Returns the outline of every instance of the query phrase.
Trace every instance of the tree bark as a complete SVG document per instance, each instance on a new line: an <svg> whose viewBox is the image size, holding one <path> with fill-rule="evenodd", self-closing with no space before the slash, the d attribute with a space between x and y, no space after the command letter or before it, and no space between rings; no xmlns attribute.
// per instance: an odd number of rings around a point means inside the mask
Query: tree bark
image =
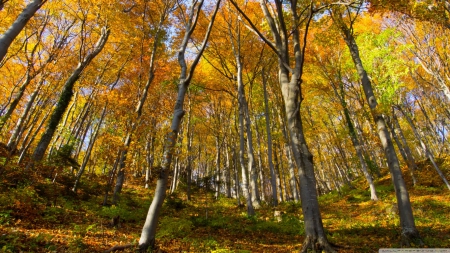
<svg viewBox="0 0 450 253"><path fill-rule="evenodd" d="M190 97L190 93L188 91L188 105L187 126L187 148L186 146L187 154L187 165L186 169L187 173L187 177L186 181L187 185L187 200L191 202L191 194L192 174L192 167L193 155L191 154L192 150L192 143L194 134L192 128L194 127L191 125L192 109L191 101Z"/></svg>
<svg viewBox="0 0 450 253"><path fill-rule="evenodd" d="M250 201L253 205L247 207L249 215L254 215L254 208L256 209L260 208L260 202L259 193L257 185L257 177L255 169L255 161L254 156L252 132L247 100L245 94L245 89L242 76L243 66L241 59L241 45L240 32L238 27L236 38L236 45L232 42L232 47L235 58L237 71L236 78L238 94L239 123L240 141L244 141L244 130L247 135L246 144L247 142L247 164L248 168L245 174L243 169L242 177L244 196L248 202ZM241 167L243 162L243 156L244 148L242 142L241 144L240 157ZM248 198L246 195L247 190L249 194ZM247 186L249 189L245 190ZM247 173L249 177L247 178Z"/></svg>
<svg viewBox="0 0 450 253"><path fill-rule="evenodd" d="M401 128L398 122L397 116L396 116L394 112L393 111L393 116L392 118L394 130L398 135L400 137L401 143L403 147L408 160L408 166L410 166L413 171L417 170L418 168L411 150L408 144Z"/></svg>
<svg viewBox="0 0 450 253"><path fill-rule="evenodd" d="M240 109L239 112L239 144L240 142L239 151L239 162L241 169L242 181L242 185L243 195L247 203L247 214L250 216L256 215L253 207L253 203L251 198L250 189L248 182L248 169L245 165L244 153L245 149L244 144L245 146L244 133L244 122L243 124L244 118L243 113ZM241 101L239 101L239 107L241 107Z"/></svg>
<svg viewBox="0 0 450 253"><path fill-rule="evenodd" d="M263 170L262 154L261 149L261 136L259 130L258 123L255 115L254 118L255 126L255 130L257 141L257 147L258 167L258 176L260 181L261 193L260 195L261 201L265 202L265 180Z"/></svg>
<svg viewBox="0 0 450 253"><path fill-rule="evenodd" d="M3 60L10 46L15 39L24 28L28 22L47 0L34 0L33 2L29 3L9 28L0 38L0 62Z"/></svg>
<svg viewBox="0 0 450 253"><path fill-rule="evenodd" d="M417 180L414 174L414 170L417 169L412 166L404 148L397 135L392 122L387 116L386 121L386 122L388 126L391 133L392 137L397 145L397 146L402 157L406 163L410 172L413 183L413 187L414 186L417 184Z"/></svg>
<svg viewBox="0 0 450 253"><path fill-rule="evenodd" d="M276 178L275 171L273 161L273 157L272 159L273 153L272 148L273 148L271 131L270 124L269 106L268 103L267 82L267 80L264 73L262 75L263 81L264 97L265 121L267 137L267 146L268 160L271 177L272 195L272 205L277 207L278 203L277 193Z"/></svg>
<svg viewBox="0 0 450 253"><path fill-rule="evenodd" d="M221 159L221 150L220 137L218 136L216 136L216 161L215 180L215 199L218 199L220 194L221 175L221 165L220 167Z"/></svg>

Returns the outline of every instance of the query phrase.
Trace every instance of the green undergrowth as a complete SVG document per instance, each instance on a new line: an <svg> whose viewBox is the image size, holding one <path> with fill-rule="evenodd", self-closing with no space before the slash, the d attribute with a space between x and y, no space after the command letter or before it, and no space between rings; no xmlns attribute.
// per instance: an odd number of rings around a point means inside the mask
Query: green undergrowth
<svg viewBox="0 0 450 253"><path fill-rule="evenodd" d="M0 252L101 252L113 246L137 242L153 196L153 189L144 189L142 178L129 178L116 205L102 206L105 186L99 176L83 180L76 194L70 191L70 176L67 171L57 168L45 167L48 175L35 173L30 177L23 177L25 172L20 170L5 171L0 188ZM192 186L192 200L187 202L186 185L182 181L177 191L167 196L162 208L156 238L156 246L167 252L294 252L299 250L304 239L304 222L300 202L282 202L276 208L264 202L254 216L248 216L245 208L238 204L237 200L222 196L215 200L213 191ZM339 252L376 252L380 248L401 247L400 241L401 233L394 189L387 171L382 171L384 176L375 180L377 194L380 201L372 201L367 183L362 177L352 182L352 186L346 186L337 191L320 196L319 201L326 236L333 244L338 246ZM450 248L450 199L448 191L429 167L425 166L416 172L420 184L413 186L408 173L404 173L408 188L417 227L426 246L432 248ZM59 169L62 174L54 180L55 171ZM116 225L112 221L116 218L120 220ZM443 168L444 173L448 174L448 170Z"/></svg>

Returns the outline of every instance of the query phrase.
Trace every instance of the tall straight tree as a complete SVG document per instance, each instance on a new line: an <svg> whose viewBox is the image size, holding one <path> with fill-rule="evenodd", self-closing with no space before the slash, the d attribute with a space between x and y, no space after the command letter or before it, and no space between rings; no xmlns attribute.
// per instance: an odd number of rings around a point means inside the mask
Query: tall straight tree
<svg viewBox="0 0 450 253"><path fill-rule="evenodd" d="M411 241L417 241L422 243L418 230L416 228L408 191L400 169L399 161L384 118L380 110L377 106L378 105L369 76L364 68L359 52L358 46L354 38L352 26L362 6L362 2L357 2L354 10L350 5L346 6L345 17L341 6L336 7L331 10L333 20L339 29L346 43L358 74L361 80L361 84L375 124L376 124L379 137L384 150L390 172L393 182L396 195L402 231L402 243L409 246ZM350 20L348 25L344 20L344 17Z"/></svg>
<svg viewBox="0 0 450 253"><path fill-rule="evenodd" d="M159 46L161 45L161 38L163 35L163 26L172 10L174 5L174 0L170 1L164 1L164 5L161 9L159 17L159 21L156 27L156 31L153 38L154 39L150 58L149 69L149 73L147 81L144 88L140 93L140 97L135 110L135 118L131 120L133 120L131 127L128 131L125 139L123 144L124 150L120 152L118 166L118 172L117 177L116 184L114 188L113 203L117 203L125 178L125 166L127 151L130 146L132 139L133 132L134 132L140 122L139 122L142 115L143 108L146 101L152 83L155 76L155 60ZM144 10L144 20L145 16L146 10ZM145 4L145 8L148 6Z"/></svg>
<svg viewBox="0 0 450 253"><path fill-rule="evenodd" d="M247 203L247 211L248 215L255 215L254 208L259 208L260 206L259 192L257 187L253 146L251 124L248 108L248 103L245 94L245 90L243 78L243 69L244 67L242 61L243 56L242 53L242 45L239 21L234 29L229 22L228 30L229 28L229 35L235 59L236 69L236 77L238 96L239 124L240 146L239 156L242 173L243 193ZM244 159L244 132L247 132L247 168L245 168ZM233 36L232 32L236 32Z"/></svg>
<svg viewBox="0 0 450 253"><path fill-rule="evenodd" d="M272 196L272 204L275 206L279 205L278 204L277 194L276 177L275 172L272 155L273 153L272 148L273 146L272 141L272 137L270 125L269 104L268 100L267 83L267 79L264 69L262 72L262 78L264 94L264 110L265 122L267 137L267 150L268 160L270 171L271 176Z"/></svg>
<svg viewBox="0 0 450 253"><path fill-rule="evenodd" d="M15 39L21 32L28 22L41 7L47 0L34 0L33 2L29 3L9 28L0 38L0 62L3 60L10 46ZM0 5L3 6L3 3Z"/></svg>
<svg viewBox="0 0 450 253"><path fill-rule="evenodd" d="M244 12L236 1L232 0L231 2L250 25L250 29L257 33L260 37L273 51L278 56L279 82L284 102L284 106L288 131L290 136L290 144L292 148L294 161L299 169L300 192L303 215L305 220L305 240L302 247L302 252L306 252L310 249L316 251L323 250L327 252L333 252L335 251L331 246L326 237L320 212L319 207L314 170L313 157L308 147L303 130L303 125L300 113L300 109L303 98L301 91L305 46L306 48L306 35L315 10L313 1L306 2L294 0L287 2L280 0L274 0L274 7L268 0L259 0L260 6L272 35L273 41L269 40L265 35L260 32L256 26ZM301 41L300 35L301 27L305 32Z"/></svg>
<svg viewBox="0 0 450 253"><path fill-rule="evenodd" d="M196 27L203 6L204 0L193 0L190 6L187 20L183 20L185 26L183 39L177 53L178 62L181 69L178 85L178 93L175 105L170 131L166 134L164 142L164 148L161 168L160 168L154 197L149 209L139 242L139 251L146 252L149 247L153 247L155 242L156 229L158 222L159 215L166 193L169 172L182 119L185 113L183 108L185 97L196 67L202 55L208 41L216 15L220 5L220 0L216 2L205 36L190 67L187 66L185 55L188 44ZM184 12L182 5L180 3L180 11Z"/></svg>
<svg viewBox="0 0 450 253"><path fill-rule="evenodd" d="M38 161L42 160L52 138L55 132L57 127L61 120L70 102L74 93L73 90L75 84L80 77L83 71L89 64L101 51L105 45L108 39L110 32L109 28L103 27L101 30L101 34L98 40L94 46L92 51L88 54L80 61L78 65L64 85L63 90L59 98L59 100L51 116L48 124L46 130L40 140L33 154L33 161Z"/></svg>

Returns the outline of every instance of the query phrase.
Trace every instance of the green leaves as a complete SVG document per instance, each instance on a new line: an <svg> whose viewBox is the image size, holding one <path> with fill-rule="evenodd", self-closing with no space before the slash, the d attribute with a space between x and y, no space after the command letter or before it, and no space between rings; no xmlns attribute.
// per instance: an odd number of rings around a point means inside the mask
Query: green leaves
<svg viewBox="0 0 450 253"><path fill-rule="evenodd" d="M365 68L374 86L378 101L382 110L388 111L392 105L397 103L397 101L400 97L400 93L405 85L404 81L408 74L409 70L404 57L404 53L408 46L407 44L400 43L399 41L401 34L393 28L388 28L383 30L378 34L367 31L359 34L357 41Z"/></svg>

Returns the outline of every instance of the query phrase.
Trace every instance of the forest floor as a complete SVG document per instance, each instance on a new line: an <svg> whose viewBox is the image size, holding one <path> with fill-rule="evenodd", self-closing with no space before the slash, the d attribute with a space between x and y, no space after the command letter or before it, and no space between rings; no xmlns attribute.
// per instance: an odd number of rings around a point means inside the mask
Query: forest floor
<svg viewBox="0 0 450 253"><path fill-rule="evenodd" d="M137 244L145 217L153 195L152 189L144 189L141 177L137 179L129 176L118 205L102 206L105 178L91 175L84 179L76 195L70 190L72 179L62 166L44 165L28 172L22 166L10 165L0 168L0 221L0 252L102 252L116 245ZM247 217L245 207L239 207L236 200L223 197L215 200L212 192L194 187L191 201L186 201L185 187L182 182L177 193L168 196L163 206L156 242L160 252L298 252L304 237L300 203L286 202L275 208L264 204L254 217ZM381 248L400 248L400 231L398 214L393 207L395 202L394 190L388 172L384 171L385 176L375 179L379 201L371 201L367 184L362 178L352 182L353 188L345 187L339 192L333 192L320 197L321 212L328 239L337 246L338 252L377 252ZM409 191L417 227L427 248L450 248L450 194L432 167L424 160L416 174L419 184L413 187L409 173L404 173ZM449 164L442 159L441 168L449 179ZM119 226L111 226L111 219L120 215ZM281 211L281 222L274 216L274 211ZM124 252L134 252L136 248L130 248Z"/></svg>

